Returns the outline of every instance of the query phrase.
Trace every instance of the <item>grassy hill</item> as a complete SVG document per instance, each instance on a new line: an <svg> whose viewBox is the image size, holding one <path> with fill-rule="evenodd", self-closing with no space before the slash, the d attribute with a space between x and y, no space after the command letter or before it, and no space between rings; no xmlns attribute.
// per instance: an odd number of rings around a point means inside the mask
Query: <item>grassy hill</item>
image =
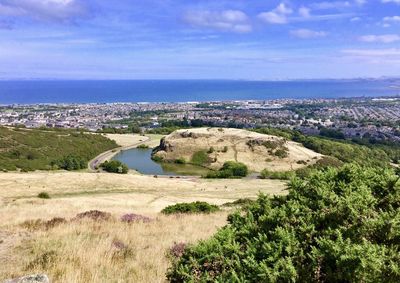
<svg viewBox="0 0 400 283"><path fill-rule="evenodd" d="M251 171L260 172L264 169L275 171L286 171L299 169L315 163L323 156L311 150L304 147L300 144L280 137L252 132L246 130L225 128L197 128L193 129L178 130L162 139L161 143L154 155L156 159L168 162L189 163L206 167L211 169L218 170L228 161L234 161L244 163Z"/></svg>
<svg viewBox="0 0 400 283"><path fill-rule="evenodd" d="M7 170L11 171L19 169L28 171L35 170L47 170L52 169L51 163L67 156L74 156L83 160L88 161L103 152L111 149L117 147L116 143L100 135L83 133L72 131L50 131L34 129L10 128L0 127L0 170Z"/></svg>

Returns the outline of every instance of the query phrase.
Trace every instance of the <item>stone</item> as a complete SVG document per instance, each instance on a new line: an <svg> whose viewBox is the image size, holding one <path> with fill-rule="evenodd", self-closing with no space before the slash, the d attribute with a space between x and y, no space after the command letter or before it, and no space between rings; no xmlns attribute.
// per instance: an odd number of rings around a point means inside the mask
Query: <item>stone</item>
<svg viewBox="0 0 400 283"><path fill-rule="evenodd" d="M30 275L14 279L7 280L3 283L50 283L50 281L47 275L43 274L37 274L35 275Z"/></svg>

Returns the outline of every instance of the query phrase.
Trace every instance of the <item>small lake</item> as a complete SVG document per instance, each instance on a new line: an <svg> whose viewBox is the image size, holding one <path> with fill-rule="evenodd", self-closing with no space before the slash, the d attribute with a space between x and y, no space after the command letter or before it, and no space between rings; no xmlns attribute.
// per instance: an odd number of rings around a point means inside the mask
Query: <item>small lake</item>
<svg viewBox="0 0 400 283"><path fill-rule="evenodd" d="M117 160L122 162L126 164L129 168L137 171L142 174L151 175L157 175L180 176L180 175L187 176L198 176L206 174L210 171L205 168L198 166L186 164L162 163L155 162L151 159L152 149L139 149L135 148L123 151L122 151L113 157L113 160Z"/></svg>

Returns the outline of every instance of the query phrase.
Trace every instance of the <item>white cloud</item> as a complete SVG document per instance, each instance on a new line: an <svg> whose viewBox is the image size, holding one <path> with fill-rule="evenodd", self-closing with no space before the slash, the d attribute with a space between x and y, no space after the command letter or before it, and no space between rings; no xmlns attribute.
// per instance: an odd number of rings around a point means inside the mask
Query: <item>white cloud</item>
<svg viewBox="0 0 400 283"><path fill-rule="evenodd" d="M313 9L319 10L338 9L349 8L355 6L362 6L368 2L365 0L355 0L353 1L326 1L313 3L309 6Z"/></svg>
<svg viewBox="0 0 400 283"><path fill-rule="evenodd" d="M304 7L300 7L298 12L301 17L305 18L309 18L311 16L310 12L311 14L311 9L303 6Z"/></svg>
<svg viewBox="0 0 400 283"><path fill-rule="evenodd" d="M400 4L400 0L382 0L382 3L391 3Z"/></svg>
<svg viewBox="0 0 400 283"><path fill-rule="evenodd" d="M284 3L280 3L276 8L268 12L264 12L259 14L258 17L265 22L273 24L285 24L289 21L288 20L287 16L293 13L293 10Z"/></svg>
<svg viewBox="0 0 400 283"><path fill-rule="evenodd" d="M388 49L348 49L342 50L342 53L350 55L358 56L363 57L383 57L400 56L400 49L396 48L390 48Z"/></svg>
<svg viewBox="0 0 400 283"><path fill-rule="evenodd" d="M384 35L367 35L359 37L359 40L365 42L376 43L374 42L383 43L391 43L400 41L400 36L396 34L388 34Z"/></svg>
<svg viewBox="0 0 400 283"><path fill-rule="evenodd" d="M400 22L400 16L394 16L390 17L384 17L383 20L385 22Z"/></svg>
<svg viewBox="0 0 400 283"><path fill-rule="evenodd" d="M392 24L399 23L400 23L400 16L387 16L382 19L382 22L376 23L379 25L383 27L387 28L392 26Z"/></svg>
<svg viewBox="0 0 400 283"><path fill-rule="evenodd" d="M29 17L37 20L52 21L67 22L77 17L80 17L86 15L86 6L82 0L4 0L0 2L0 15L8 17Z"/></svg>
<svg viewBox="0 0 400 283"><path fill-rule="evenodd" d="M352 22L357 22L361 21L361 18L359 17L354 17L349 20Z"/></svg>
<svg viewBox="0 0 400 283"><path fill-rule="evenodd" d="M248 20L247 15L241 11L237 10L226 10L221 12L209 11L193 11L189 12L184 15L184 20L188 23L194 26L204 27L226 31L230 31L240 33L247 33L252 31L252 27Z"/></svg>
<svg viewBox="0 0 400 283"><path fill-rule="evenodd" d="M290 34L293 36L303 39L318 38L327 36L327 33L323 31L317 31L306 29L297 29L299 30L294 30L290 31Z"/></svg>

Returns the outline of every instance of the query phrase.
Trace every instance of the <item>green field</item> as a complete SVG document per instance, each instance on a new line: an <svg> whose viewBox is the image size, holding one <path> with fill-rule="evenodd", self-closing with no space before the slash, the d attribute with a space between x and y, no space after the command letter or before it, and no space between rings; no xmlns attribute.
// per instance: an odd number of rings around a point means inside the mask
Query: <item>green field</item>
<svg viewBox="0 0 400 283"><path fill-rule="evenodd" d="M4 170L13 171L19 169L25 171L58 169L51 165L55 162L68 156L73 156L83 160L86 162L103 152L117 147L116 143L100 135L94 134L82 133L75 131L50 131L38 129L10 128L0 127L0 170Z"/></svg>

